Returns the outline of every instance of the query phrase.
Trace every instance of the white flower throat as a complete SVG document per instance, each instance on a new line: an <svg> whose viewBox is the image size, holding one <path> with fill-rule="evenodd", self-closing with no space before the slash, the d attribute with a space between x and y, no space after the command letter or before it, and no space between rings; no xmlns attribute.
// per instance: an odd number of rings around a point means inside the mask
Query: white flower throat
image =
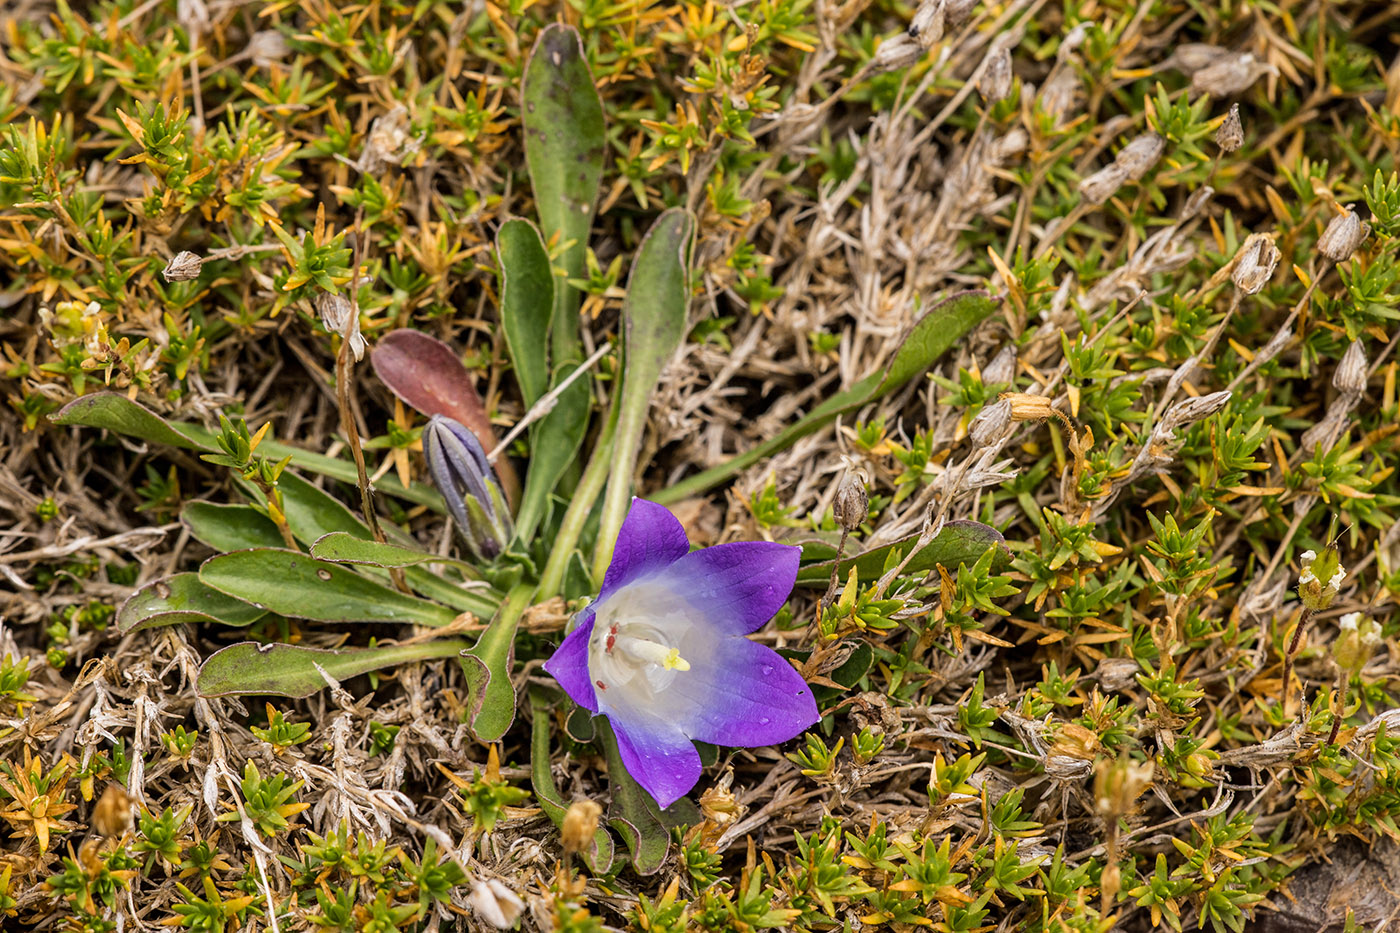
<svg viewBox="0 0 1400 933"><path fill-rule="evenodd" d="M690 670L691 664L684 655L696 645L688 644L696 611L660 583L634 583L620 590L598 608L589 645L589 668L595 687L610 701L619 700L618 691L640 700L653 699L679 675Z"/></svg>

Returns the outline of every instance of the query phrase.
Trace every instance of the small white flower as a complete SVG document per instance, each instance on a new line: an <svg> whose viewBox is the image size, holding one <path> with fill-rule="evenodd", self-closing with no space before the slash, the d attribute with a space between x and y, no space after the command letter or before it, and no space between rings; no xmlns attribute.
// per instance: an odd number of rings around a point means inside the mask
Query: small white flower
<svg viewBox="0 0 1400 933"><path fill-rule="evenodd" d="M1356 631L1363 614L1359 612L1353 612L1341 616L1338 622L1339 628L1343 631Z"/></svg>

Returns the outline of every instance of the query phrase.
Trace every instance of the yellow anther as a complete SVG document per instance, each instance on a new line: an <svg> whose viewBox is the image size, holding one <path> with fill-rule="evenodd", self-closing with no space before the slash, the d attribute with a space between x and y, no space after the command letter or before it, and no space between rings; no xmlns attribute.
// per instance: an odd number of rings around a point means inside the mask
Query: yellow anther
<svg viewBox="0 0 1400 933"><path fill-rule="evenodd" d="M663 669L670 670L687 671L691 668L688 662L680 656L678 649L672 648L667 654L663 662Z"/></svg>

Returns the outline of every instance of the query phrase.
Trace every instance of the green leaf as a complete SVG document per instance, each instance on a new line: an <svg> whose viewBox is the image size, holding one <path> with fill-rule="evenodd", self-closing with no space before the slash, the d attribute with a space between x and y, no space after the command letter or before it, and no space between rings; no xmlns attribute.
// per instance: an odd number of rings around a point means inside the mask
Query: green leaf
<svg viewBox="0 0 1400 933"><path fill-rule="evenodd" d="M118 629L122 634L137 630L187 622L220 624L230 626L248 626L266 614L265 610L211 589L202 584L196 573L183 573L153 581L141 587L120 606L116 618Z"/></svg>
<svg viewBox="0 0 1400 933"><path fill-rule="evenodd" d="M496 243L501 275L500 309L501 325L511 359L511 363L527 409L548 391L549 380L548 337L555 285L548 255L538 231L532 223L520 218L511 218L503 223L497 234Z"/></svg>
<svg viewBox="0 0 1400 933"><path fill-rule="evenodd" d="M274 523L255 508L249 505L215 503L202 500L192 500L185 503L180 512L180 520L196 539L216 551L223 552L261 547L282 547L284 542Z"/></svg>
<svg viewBox="0 0 1400 933"><path fill-rule="evenodd" d="M453 558L440 556L388 543L383 544L344 532L331 532L315 540L310 547L311 556L317 559L340 563L367 565L383 569L407 567L423 563L437 563L471 570L471 564Z"/></svg>
<svg viewBox="0 0 1400 933"><path fill-rule="evenodd" d="M688 209L670 208L656 220L641 244L631 273L622 313L625 331L624 364L613 453L614 463L606 489L593 567L595 577L601 579L611 559L616 538L629 504L633 473L650 405L660 374L684 338L690 294L689 281L690 249L695 223Z"/></svg>
<svg viewBox="0 0 1400 933"><path fill-rule="evenodd" d="M576 29L556 22L542 29L528 61L522 83L524 145L541 231L546 242L569 246L559 255L565 280L584 278L586 249L600 187L606 149L604 111L588 67L585 51ZM551 344L554 366L581 359L577 310L580 293L561 282L554 283Z"/></svg>
<svg viewBox="0 0 1400 933"><path fill-rule="evenodd" d="M531 778L534 791L541 808L556 826L561 829L568 807L554 782L551 770L553 759L550 746L550 724L554 705L542 690L535 690L530 693L532 721ZM605 827L597 828L590 850L581 854L590 870L596 875L608 874L615 863L615 846L612 837Z"/></svg>
<svg viewBox="0 0 1400 933"><path fill-rule="evenodd" d="M50 418L56 424L67 426L84 426L107 429L123 435L186 449L213 451L217 449L216 433L197 425L180 422L170 422L124 396L116 393L102 393L75 400ZM275 461L290 456L293 466L354 485L358 482L357 470L352 462L331 457L265 439L256 453ZM390 473L376 482L376 490L425 506L443 514L445 508L441 496L430 487L420 484L405 487Z"/></svg>
<svg viewBox="0 0 1400 933"><path fill-rule="evenodd" d="M321 669L338 681L396 665L425 660L455 657L470 644L463 639L439 639L414 644L330 650L280 644L238 643L216 652L203 663L197 679L197 690L204 697L236 695L270 695L299 698L312 696L328 685Z"/></svg>
<svg viewBox="0 0 1400 933"><path fill-rule="evenodd" d="M78 398L49 418L54 424L65 426L83 426L107 429L122 435L181 449L214 450L214 445L206 438L185 430L185 426L171 423L123 395L115 393L101 393Z"/></svg>
<svg viewBox="0 0 1400 933"><path fill-rule="evenodd" d="M546 514L551 494L568 468L574 464L588 428L592 400L585 377L581 377L559 396L553 409L538 422L530 432L531 453L525 488L515 526L516 540L528 545ZM567 363L556 376L556 385L576 369L577 364Z"/></svg>
<svg viewBox="0 0 1400 933"><path fill-rule="evenodd" d="M954 571L960 563L973 564L991 547L997 546L999 556L994 562L994 569L1000 569L1008 564L1011 557L1001 533L987 525L973 521L952 521L946 523L938 534L910 560L905 570L905 575L914 575L933 569L937 564ZM892 550L900 548L903 555L917 543L920 536L916 533L891 544L843 557L837 572L838 580L844 581L854 563L861 581L873 581L882 575ZM802 541L804 563L798 571L797 585L825 586L829 583L836 548L822 541ZM815 562L806 563L807 558L817 558ZM799 543L791 538L784 543Z"/></svg>
<svg viewBox="0 0 1400 933"><path fill-rule="evenodd" d="M315 560L299 552L282 549L265 548L233 552L207 560L200 568L199 577L204 584L223 593L286 616L325 622L378 622L411 623L440 628L452 622L457 614L451 609L401 593L366 578L338 564Z"/></svg>
<svg viewBox="0 0 1400 933"><path fill-rule="evenodd" d="M853 411L899 388L931 365L963 335L993 313L1001 301L977 290L952 296L930 309L911 329L886 367L869 375L848 389L831 397L797 422L770 439L720 465L701 472L653 495L652 499L662 504L671 504L706 491L762 459L787 448L801 438L818 430L842 415Z"/></svg>
<svg viewBox="0 0 1400 933"><path fill-rule="evenodd" d="M517 584L507 596L495 617L472 649L463 654L462 663L471 698L468 714L468 724L479 741L487 743L496 741L504 735L514 720L516 700L510 675L514 654L514 638L521 616L530 603L536 584Z"/></svg>

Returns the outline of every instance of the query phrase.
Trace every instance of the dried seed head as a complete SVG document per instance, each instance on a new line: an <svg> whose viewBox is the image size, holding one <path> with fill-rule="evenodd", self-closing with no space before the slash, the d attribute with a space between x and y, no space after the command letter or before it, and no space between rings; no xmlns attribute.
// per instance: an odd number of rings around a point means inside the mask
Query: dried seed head
<svg viewBox="0 0 1400 933"><path fill-rule="evenodd" d="M1277 67L1258 61L1251 53L1228 53L1212 63L1195 72L1192 77L1192 90L1219 98L1231 96L1247 89L1260 77L1268 73L1277 74Z"/></svg>
<svg viewBox="0 0 1400 933"><path fill-rule="evenodd" d="M980 0L945 0L944 7L946 24L951 27L959 26L967 20Z"/></svg>
<svg viewBox="0 0 1400 933"><path fill-rule="evenodd" d="M858 475L848 471L841 481L833 500L833 513L837 522L846 533L856 531L869 516L869 500L863 481Z"/></svg>
<svg viewBox="0 0 1400 933"><path fill-rule="evenodd" d="M999 399L1009 403L1011 420L1018 422L1044 420L1051 417L1055 417L1056 413L1052 406L1051 400L1047 397L1014 392L1008 392L1000 394Z"/></svg>
<svg viewBox="0 0 1400 933"><path fill-rule="evenodd" d="M189 251L181 251L174 256L162 271L162 275L168 282L192 280L198 278L204 260L194 253Z"/></svg>
<svg viewBox="0 0 1400 933"><path fill-rule="evenodd" d="M287 40L280 31L270 29L256 32L250 37L246 51L255 66L267 69L284 62L290 50Z"/></svg>
<svg viewBox="0 0 1400 933"><path fill-rule="evenodd" d="M1115 156L1115 164L1121 167L1126 173L1128 178L1135 181L1141 179L1159 160L1165 149L1165 139L1154 131L1136 136Z"/></svg>
<svg viewBox="0 0 1400 933"><path fill-rule="evenodd" d="M1184 221L1192 219L1197 216L1213 197L1216 190L1208 184L1192 192L1183 208L1180 219Z"/></svg>
<svg viewBox="0 0 1400 933"><path fill-rule="evenodd" d="M1118 692L1136 683L1136 675L1141 672L1141 668L1135 660L1128 658L1106 658L1098 663L1095 673L1098 679L1100 687L1107 692Z"/></svg>
<svg viewBox="0 0 1400 933"><path fill-rule="evenodd" d="M1064 36L1057 50L1057 61L1063 63L1081 46L1087 37L1089 22L1080 22Z"/></svg>
<svg viewBox="0 0 1400 933"><path fill-rule="evenodd" d="M1370 232L1370 224L1363 223L1356 212L1348 208L1343 213L1331 220L1317 244L1318 251L1325 257L1335 263L1339 263L1348 260Z"/></svg>
<svg viewBox="0 0 1400 933"><path fill-rule="evenodd" d="M362 360L366 346L366 342L360 331L358 315L354 314L352 304L341 295L322 292L316 295L314 302L320 320L327 331L344 337L349 341L351 350L357 362Z"/></svg>
<svg viewBox="0 0 1400 933"><path fill-rule="evenodd" d="M1081 89L1081 80L1074 68L1056 68L1042 87L1038 96L1038 103L1043 112L1054 117L1057 126L1063 125L1070 118L1072 110L1078 105Z"/></svg>
<svg viewBox="0 0 1400 933"><path fill-rule="evenodd" d="M494 878L487 881L475 883L467 899L472 907L483 920L500 929L507 929L514 926L525 906L519 897L501 882Z"/></svg>
<svg viewBox="0 0 1400 933"><path fill-rule="evenodd" d="M1237 103L1232 105L1224 120L1215 134L1215 141L1224 153L1230 153L1239 149L1245 140L1239 106Z"/></svg>
<svg viewBox="0 0 1400 933"><path fill-rule="evenodd" d="M1359 398L1365 392L1368 373L1368 362L1361 340L1356 340L1351 343L1334 373L1332 384L1340 393L1353 399Z"/></svg>
<svg viewBox="0 0 1400 933"><path fill-rule="evenodd" d="M390 164L397 165L418 148L417 141L409 137L410 124L407 109L402 105L397 105L392 110L375 118L371 126L358 164L362 171L371 174L377 174Z"/></svg>
<svg viewBox="0 0 1400 933"><path fill-rule="evenodd" d="M1107 166L1084 179L1079 184L1079 191L1086 202L1096 205L1103 204L1127 181L1128 177L1126 170L1116 162Z"/></svg>
<svg viewBox="0 0 1400 933"><path fill-rule="evenodd" d="M199 36L208 31L210 24L210 14L204 0L177 0L176 11L176 18L180 26L193 36Z"/></svg>
<svg viewBox="0 0 1400 933"><path fill-rule="evenodd" d="M985 103L991 104L1005 99L1010 93L1012 86L1012 63L1009 49L997 42L988 54L988 59L977 87Z"/></svg>
<svg viewBox="0 0 1400 933"><path fill-rule="evenodd" d="M586 850L592 843L597 830L602 810L599 804L591 800L581 800L573 802L566 812L561 828L561 836L566 853L572 854Z"/></svg>
<svg viewBox="0 0 1400 933"><path fill-rule="evenodd" d="M1273 275L1279 261L1281 254L1274 244L1272 234L1253 234L1248 237L1238 253L1231 275L1232 282L1246 295L1253 295L1261 291Z"/></svg>
<svg viewBox="0 0 1400 933"><path fill-rule="evenodd" d="M908 36L918 41L921 48L926 49L941 39L944 32L946 17L945 0L922 0L913 17L907 30Z"/></svg>

